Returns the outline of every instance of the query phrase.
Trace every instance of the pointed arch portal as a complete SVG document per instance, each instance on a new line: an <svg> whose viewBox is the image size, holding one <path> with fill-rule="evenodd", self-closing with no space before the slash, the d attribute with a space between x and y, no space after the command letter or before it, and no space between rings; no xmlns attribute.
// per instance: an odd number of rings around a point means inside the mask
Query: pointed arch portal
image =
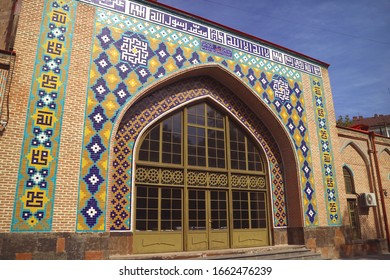
<svg viewBox="0 0 390 280"><path fill-rule="evenodd" d="M112 155L110 172L111 182L109 197L110 230L133 230L133 253L199 250L271 245L273 241L273 231L275 227L285 227L289 225L302 228L302 216L298 178L294 154L285 132L276 119L263 104L243 87L229 79L223 78L221 71L215 71L212 78L203 72L201 76L192 71L191 75L182 75L169 80L140 97L123 114L112 145ZM298 210L287 225L287 216L291 209ZM288 170L283 169L283 162L291 163ZM287 198L295 202L287 205ZM286 188L286 183L292 182L291 187ZM232 92L241 93L239 97ZM266 116L265 122L259 120Z"/></svg>

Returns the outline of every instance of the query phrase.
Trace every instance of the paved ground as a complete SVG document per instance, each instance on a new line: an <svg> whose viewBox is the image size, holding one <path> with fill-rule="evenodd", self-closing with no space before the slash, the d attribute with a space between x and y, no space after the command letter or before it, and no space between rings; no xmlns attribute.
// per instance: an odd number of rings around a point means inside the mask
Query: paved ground
<svg viewBox="0 0 390 280"><path fill-rule="evenodd" d="M344 260L390 260L390 253L384 253L382 254L373 255L363 256L357 256L349 258L341 258Z"/></svg>

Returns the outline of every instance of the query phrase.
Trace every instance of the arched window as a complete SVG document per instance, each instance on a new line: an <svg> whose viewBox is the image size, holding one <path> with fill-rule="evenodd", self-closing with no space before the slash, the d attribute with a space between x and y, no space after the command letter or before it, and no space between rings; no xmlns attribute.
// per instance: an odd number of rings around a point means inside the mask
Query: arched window
<svg viewBox="0 0 390 280"><path fill-rule="evenodd" d="M355 190L354 182L352 173L350 169L348 167L344 166L343 168L343 172L345 184L346 193L349 194L354 194L356 193Z"/></svg>
<svg viewBox="0 0 390 280"><path fill-rule="evenodd" d="M223 248L269 245L268 236L266 170L263 160L264 157L257 144L237 123L207 102L188 106L161 121L149 129L146 134L142 137L136 158L135 190L135 238L141 238L141 243L161 243L161 238L169 235L165 243L173 242L172 246L183 247L169 250L199 250ZM163 251L163 248L156 245L155 251ZM247 244L239 243L243 240L249 240ZM141 247L140 251L150 250ZM153 242L157 237L160 242Z"/></svg>

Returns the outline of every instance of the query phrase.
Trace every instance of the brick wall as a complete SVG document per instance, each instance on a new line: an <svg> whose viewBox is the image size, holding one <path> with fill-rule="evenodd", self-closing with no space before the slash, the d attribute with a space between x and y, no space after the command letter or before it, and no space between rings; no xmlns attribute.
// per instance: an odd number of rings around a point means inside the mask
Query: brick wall
<svg viewBox="0 0 390 280"><path fill-rule="evenodd" d="M55 200L53 220L53 231L75 231L78 189L84 113L91 47L95 8L89 5L79 4L78 7L76 24L72 42L73 46L69 72L62 128ZM0 163L0 176L2 180L2 186L3 194L0 198L0 232L9 232L10 228L14 203L15 189L17 182L20 156L24 134L27 108L31 87L43 8L42 0L30 0L23 3L15 45L16 61L10 97L10 120L6 130L0 138L0 149L3 153Z"/></svg>
<svg viewBox="0 0 390 280"><path fill-rule="evenodd" d="M33 76L37 43L39 36L40 24L43 8L42 1L37 0L23 1L23 3L14 50L16 51L16 60L14 73L10 95L10 119L6 130L0 137L0 150L2 153L0 163L0 177L2 181L2 194L0 197L0 232L9 232L12 219L12 212L14 205L15 188L17 181L20 155L24 133L28 100Z"/></svg>
<svg viewBox="0 0 390 280"><path fill-rule="evenodd" d="M94 21L95 7L79 3L77 10L76 21L72 44L72 49L66 95L61 135L60 150L59 156L53 222L53 231L62 232L75 231L76 225L76 213L78 194L82 144L87 86L88 86L89 64L92 48L92 38L94 27Z"/></svg>
<svg viewBox="0 0 390 280"><path fill-rule="evenodd" d="M325 197L323 185L322 172L322 166L320 158L319 143L316 120L315 109L313 101L313 95L311 91L311 84L309 75L305 74L302 77L304 90L305 104L305 110L307 118L308 127L309 133L310 149L312 157L312 162L314 181L314 185L315 187L318 213L319 225L326 226L327 224L327 219Z"/></svg>
<svg viewBox="0 0 390 280"><path fill-rule="evenodd" d="M379 137L375 139L377 139L378 147L378 152L379 168L381 176L381 180L382 184L384 199L386 207L388 222L390 225L390 144L390 140L388 141L383 141L387 138L379 138Z"/></svg>
<svg viewBox="0 0 390 280"><path fill-rule="evenodd" d="M372 146L370 142L369 134L340 128L338 130L342 163L352 171L354 179L355 187L357 194L370 192L375 193L378 206L366 208L360 206L359 211L362 239L370 239L385 238L385 233L383 213L378 183L378 178L375 166L374 156L372 152ZM384 190L389 190L389 186L390 160L390 139L382 137L376 137L376 148L378 152L379 166L381 179ZM346 206L343 210L344 218L344 225L349 225L348 212ZM389 210L390 194L385 198L385 202L389 220ZM352 198L353 196L345 194L345 188L342 192L344 196L342 200L344 201L348 198Z"/></svg>

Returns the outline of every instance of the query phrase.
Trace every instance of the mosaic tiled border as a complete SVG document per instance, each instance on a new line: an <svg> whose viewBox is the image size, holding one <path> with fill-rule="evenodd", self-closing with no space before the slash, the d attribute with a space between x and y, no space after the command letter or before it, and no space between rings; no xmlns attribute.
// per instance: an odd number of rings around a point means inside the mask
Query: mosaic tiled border
<svg viewBox="0 0 390 280"><path fill-rule="evenodd" d="M295 70L253 55L232 49L230 59L228 49L221 50L216 47L202 44L201 38L148 22L98 8L97 13L91 65L87 102L80 187L77 230L82 231L104 231L105 227L109 143L113 125L116 121L117 115L128 101L144 88L165 76L197 64L212 63L219 65L238 77L258 94L285 126L295 146L301 169L301 180L305 225L318 225L317 210L311 160L310 146L302 87L301 74ZM225 55L216 55L216 49Z"/></svg>
<svg viewBox="0 0 390 280"><path fill-rule="evenodd" d="M187 18L185 18L145 5L141 3L129 0L78 0L81 2L89 3L104 8L109 9L122 14L143 20L173 29L179 32L183 32L211 42L217 44L231 48L240 51L278 63L278 64L287 66L309 74L322 77L321 69L319 66L290 55L287 53L247 39L214 27L209 26L200 21L195 22Z"/></svg>
<svg viewBox="0 0 390 280"><path fill-rule="evenodd" d="M236 98L233 93L214 80L208 77L200 77L186 79L155 92L139 101L128 110L122 120L115 138L112 166L112 184L110 188L111 196L109 213L111 220L110 230L130 230L131 211L132 175L132 160L134 152L133 146L143 129L152 122L168 112L173 111L181 105L200 98L209 98L224 108L239 120L257 139L263 148L269 164L271 186L272 206L274 212L272 216L274 225L278 227L287 226L287 218L282 161L275 141L262 123L252 112L248 112L246 105Z"/></svg>
<svg viewBox="0 0 390 280"><path fill-rule="evenodd" d="M328 224L337 226L342 224L341 215L339 207L339 203L337 185L334 160L331 141L329 123L327 115L326 102L323 87L322 79L313 77L311 77L311 88L313 95L313 100L315 109L317 129L321 159L322 173L323 181L325 188L325 200L327 212L327 216Z"/></svg>
<svg viewBox="0 0 390 280"><path fill-rule="evenodd" d="M77 2L73 0L45 0L44 8L33 79L29 100L24 139L21 154L18 183L16 192L12 226L11 231L47 231L51 230L58 156L59 148L61 125L66 89L67 76L70 59L71 46Z"/></svg>

